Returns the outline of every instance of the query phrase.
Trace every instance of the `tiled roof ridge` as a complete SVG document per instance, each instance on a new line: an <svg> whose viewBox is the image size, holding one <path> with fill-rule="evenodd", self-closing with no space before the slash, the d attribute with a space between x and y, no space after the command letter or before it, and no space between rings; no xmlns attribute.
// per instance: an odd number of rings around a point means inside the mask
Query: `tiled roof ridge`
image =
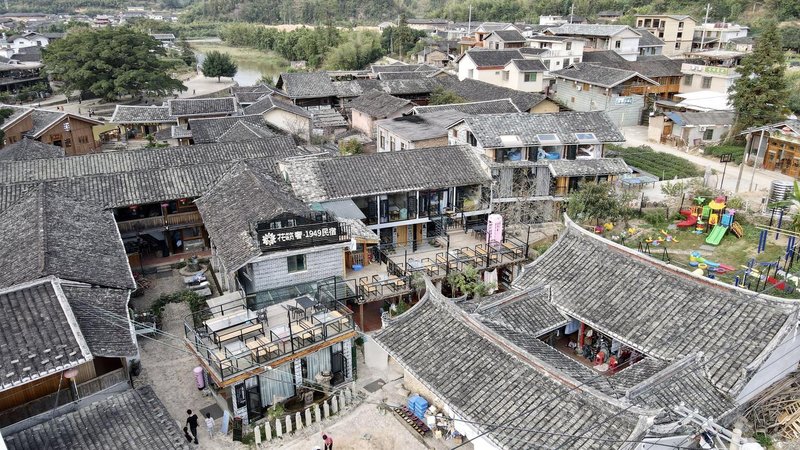
<svg viewBox="0 0 800 450"><path fill-rule="evenodd" d="M527 296L537 292L535 291L541 291L548 290L548 297L552 297L551 289L549 285L534 285L518 291L512 295L501 298L494 302L487 304L479 305L474 312L483 314L495 312L490 310L492 310L498 307L505 306L515 303Z"/></svg>
<svg viewBox="0 0 800 450"><path fill-rule="evenodd" d="M45 204L46 197L44 192L46 188L46 183L39 183L34 189L35 191L29 195L33 196L36 203L37 212L34 218L30 219L38 221L35 225L39 234L38 245L38 260L39 270L38 275L41 276L47 273L47 248L48 248L46 227L48 226L48 222L45 218L46 211Z"/></svg>
<svg viewBox="0 0 800 450"><path fill-rule="evenodd" d="M93 356L81 329L78 321L61 287L61 280L54 276L48 277L53 286L54 291L72 332L86 361L93 359Z"/></svg>
<svg viewBox="0 0 800 450"><path fill-rule="evenodd" d="M627 255L647 265L655 266L681 277L687 280L713 287L719 290L749 296L751 300L758 301L789 311L797 312L800 308L795 301L761 293L755 294L749 290L722 282L718 280L705 277L698 277L691 272L678 266L672 265L651 257L643 255L632 249L594 234L574 223L571 218L564 214L566 229L555 243L542 254L540 258L546 254L552 249L557 248L557 244L571 234L585 237L607 247L613 251Z"/></svg>
<svg viewBox="0 0 800 450"><path fill-rule="evenodd" d="M696 352L685 356L685 357L670 364L669 366L629 388L625 392L625 396L629 398L637 397L647 390L660 384L670 379L687 368L691 367L695 370L702 370L704 378L709 378L705 369L705 362L703 352Z"/></svg>

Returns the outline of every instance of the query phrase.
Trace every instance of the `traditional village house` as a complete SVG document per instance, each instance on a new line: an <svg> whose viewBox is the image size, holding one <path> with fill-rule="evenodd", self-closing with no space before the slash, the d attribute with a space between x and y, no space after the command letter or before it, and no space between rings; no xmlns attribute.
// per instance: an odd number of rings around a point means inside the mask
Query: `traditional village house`
<svg viewBox="0 0 800 450"><path fill-rule="evenodd" d="M160 42L164 48L168 48L173 47L176 41L175 35L171 33L150 33L150 36L154 39Z"/></svg>
<svg viewBox="0 0 800 450"><path fill-rule="evenodd" d="M648 129L648 138L660 143L671 142L680 143L684 145L691 145L695 147L719 142L726 138L734 123L736 116L734 112L721 111L699 112L688 111L684 112L676 111L668 111L663 114L650 118Z"/></svg>
<svg viewBox="0 0 800 450"><path fill-rule="evenodd" d="M647 114L645 99L649 94L650 87L657 87L658 83L634 71L600 66L588 63L578 63L560 71L550 72L556 79L554 98L574 111L605 111L616 126L628 126L641 124L643 114Z"/></svg>
<svg viewBox="0 0 800 450"><path fill-rule="evenodd" d="M433 32L446 29L451 22L445 19L441 19L435 18L431 19L417 18L410 18L405 20L408 27L412 29Z"/></svg>
<svg viewBox="0 0 800 450"><path fill-rule="evenodd" d="M570 36L585 39L584 51L601 50L612 50L619 54L628 60L635 61L639 53L639 46L640 34L630 27L623 25L572 24L565 24L558 27L552 27L545 30L544 34L559 36Z"/></svg>
<svg viewBox="0 0 800 450"><path fill-rule="evenodd" d="M291 103L290 99L282 92L274 88L263 83L252 86L231 86L230 91L231 95L235 97L238 104L243 108L248 106L269 95L273 95L275 98L279 98L284 101Z"/></svg>
<svg viewBox="0 0 800 450"><path fill-rule="evenodd" d="M645 29L638 28L634 30L641 35L638 48L639 52L639 56L655 56L664 54L665 42L653 35L652 33Z"/></svg>
<svg viewBox="0 0 800 450"><path fill-rule="evenodd" d="M339 93L326 72L303 72L301 73L281 73L277 81L275 86L286 94L295 105L307 109L327 109L335 106L337 102L336 98Z"/></svg>
<svg viewBox="0 0 800 450"><path fill-rule="evenodd" d="M270 94L261 98L254 103L244 108L244 115L250 115L257 114L262 116L267 123L283 131L299 138L307 142L311 141L312 129L312 115L308 110L282 100L274 94Z"/></svg>
<svg viewBox="0 0 800 450"><path fill-rule="evenodd" d="M619 158L604 158L604 144L624 142L624 137L605 112L564 112L555 114L507 114L466 117L448 126L450 145L468 145L485 160L492 172L492 203L525 202L542 202L537 211L544 216L538 220L551 220L560 203L583 182L612 181L632 170Z"/></svg>
<svg viewBox="0 0 800 450"><path fill-rule="evenodd" d="M229 117L199 119L189 119L187 129L189 137L187 141L192 144L202 144L218 142L237 142L251 140L266 139L278 136L278 133L271 128L262 115L255 114Z"/></svg>
<svg viewBox="0 0 800 450"><path fill-rule="evenodd" d="M548 70L541 61L534 59L526 59L525 55L517 49L511 50L476 50L467 51L456 60L459 67L459 80L472 79L482 81L499 86L526 92L541 92L545 89L543 83L544 73Z"/></svg>
<svg viewBox="0 0 800 450"><path fill-rule="evenodd" d="M518 113L519 111L510 99L501 100L430 106L418 106L413 109L414 115L377 121L378 146L377 151L396 151L416 148L439 147L448 145L448 126L461 118L487 114Z"/></svg>
<svg viewBox="0 0 800 450"><path fill-rule="evenodd" d="M6 345L0 359L3 368L0 380L0 426L7 433L26 428L52 418L53 409L109 389L120 391L128 388L129 359L138 356L138 348L127 310L130 293L136 287L113 215L94 205L70 198L56 188L34 185L0 213L0 251L4 256L0 261L0 303L4 312L0 317L2 340Z"/></svg>
<svg viewBox="0 0 800 450"><path fill-rule="evenodd" d="M794 120L785 121L746 130L744 134L747 140L745 151L746 162L753 161L755 165L770 170L775 170L794 177L800 177L800 121Z"/></svg>
<svg viewBox="0 0 800 450"><path fill-rule="evenodd" d="M688 15L652 14L648 15L637 15L635 19L636 28L644 29L664 42L663 54L667 56L678 56L692 51L692 44L697 24L696 20Z"/></svg>
<svg viewBox="0 0 800 450"><path fill-rule="evenodd" d="M204 118L221 117L235 115L239 113L239 108L234 97L222 97L220 98L197 98L171 99L167 101L168 115L175 118L178 125L184 125L192 118Z"/></svg>
<svg viewBox="0 0 800 450"><path fill-rule="evenodd" d="M637 61L628 61L612 51L594 51L586 54L583 62L605 67L633 71L657 83L657 85L643 84L638 86L631 86L631 92L645 96L645 109L652 110L652 99L665 100L672 100L674 96L680 92L683 73L681 67L683 62L658 55L654 56L640 56ZM669 102L661 102L666 106Z"/></svg>
<svg viewBox="0 0 800 450"><path fill-rule="evenodd" d="M370 90L352 100L348 103L348 107L351 111L351 122L354 129L358 130L371 137L376 137L376 128L375 123L380 120L400 117L410 112L414 105L408 100L395 97L384 92L374 90ZM379 145L379 151L383 147Z"/></svg>
<svg viewBox="0 0 800 450"><path fill-rule="evenodd" d="M162 130L170 130L172 126L177 125L177 119L169 114L169 106L139 106L117 105L111 118L109 123L118 125L120 129L120 138L124 140L139 138L143 138L148 135L153 135Z"/></svg>
<svg viewBox="0 0 800 450"><path fill-rule="evenodd" d="M52 419L48 416L48 420L34 427L6 434L0 438L5 440L5 446L10 450L26 450L44 448L123 448L131 450L149 450L156 448L167 450L189 450L190 448L179 426L149 386L144 386L123 392L95 402L88 406Z"/></svg>
<svg viewBox="0 0 800 450"><path fill-rule="evenodd" d="M526 43L526 39L520 32L515 29L509 30L500 30L494 31L485 38L484 43L484 47L489 49L496 50L519 48L524 47Z"/></svg>
<svg viewBox="0 0 800 450"><path fill-rule="evenodd" d="M45 80L42 76L41 69L43 66L38 63L39 58L37 57L35 62L26 62L23 64L14 64L0 63L0 90L9 93L31 86ZM12 59L22 55L11 55Z"/></svg>
<svg viewBox="0 0 800 450"><path fill-rule="evenodd" d="M536 35L528 38L528 46L532 50L546 50L542 52L533 53L533 56L541 61L549 71L567 67L571 64L581 62L584 55L584 39L566 36ZM528 56L529 49L522 49L523 53ZM550 74L545 73L545 77L548 78Z"/></svg>
<svg viewBox="0 0 800 450"><path fill-rule="evenodd" d="M96 152L98 146L94 138L93 127L102 124L102 122L86 117L64 112L39 109L0 105L0 109L11 109L15 111L0 127L5 133L4 145L14 143L24 138L31 138L47 144L55 145L63 148L67 156L79 155Z"/></svg>
<svg viewBox="0 0 800 450"><path fill-rule="evenodd" d="M421 64L431 65L438 68L443 68L449 65L452 58L450 52L437 48L425 47L424 49L417 53L417 61Z"/></svg>
<svg viewBox="0 0 800 450"><path fill-rule="evenodd" d="M301 405L316 392L306 387L311 383L323 385L326 389L353 380L352 341L356 335L352 314L342 302L355 293L342 289L344 249L350 245L349 228L324 213L313 211L272 178L273 170L241 163L229 171L196 202L212 242L212 262L224 289L232 293L216 299L209 309L198 314L186 323L186 336L219 392L228 410L248 422L261 418L266 407L296 397Z"/></svg>
<svg viewBox="0 0 800 450"><path fill-rule="evenodd" d="M429 282L424 298L374 337L376 342L404 368L403 384L455 419L454 426L478 448L516 448L532 445L576 449L605 447L605 440L677 444L691 438L702 424L685 420L693 413L712 418L722 427L732 427L740 407L794 371L800 359L800 350L794 338L798 312L788 301L763 294L755 298L751 292L713 280L698 278L685 270L639 254L633 250L588 232L567 219L567 230L541 257L525 267L510 291L472 302L447 299ZM461 376L466 368L474 368L476 361L469 352L450 352L453 346L477 350L486 364L468 377ZM430 345L420 348L407 338L424 332ZM648 293L643 293L639 281L651 280ZM748 317L748 320L728 320L732 317ZM504 427L486 426L501 423Z"/></svg>
<svg viewBox="0 0 800 450"><path fill-rule="evenodd" d="M15 143L6 146L0 149L0 161L16 161L40 159L65 157L64 148L45 143L28 138L24 138Z"/></svg>
<svg viewBox="0 0 800 450"><path fill-rule="evenodd" d="M348 130L349 125L347 120L337 109L331 108L322 110L313 110L309 111L312 117L312 132L313 136L317 136L325 138L331 138Z"/></svg>

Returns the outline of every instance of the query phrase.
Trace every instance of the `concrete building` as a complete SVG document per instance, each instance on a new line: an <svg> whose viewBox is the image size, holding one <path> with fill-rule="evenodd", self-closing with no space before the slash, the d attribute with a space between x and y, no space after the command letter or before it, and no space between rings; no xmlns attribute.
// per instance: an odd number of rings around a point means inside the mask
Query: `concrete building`
<svg viewBox="0 0 800 450"><path fill-rule="evenodd" d="M680 93L691 93L699 91L709 91L726 94L735 81L740 75L736 69L745 53L741 52L721 50L708 50L710 51L693 52L688 54L689 59L681 65L681 71L684 75L680 88Z"/></svg>
<svg viewBox="0 0 800 450"><path fill-rule="evenodd" d="M541 61L527 57L520 49L506 50L481 50L475 49L466 52L457 59L459 70L459 80L470 79L481 81L498 86L526 92L542 92L544 88L544 75L547 69Z"/></svg>
<svg viewBox="0 0 800 450"><path fill-rule="evenodd" d="M698 24L695 28L692 47L693 51L716 50L721 50L728 49L732 39L747 37L749 32L749 27L731 23L723 22Z"/></svg>
<svg viewBox="0 0 800 450"><path fill-rule="evenodd" d="M697 23L691 16L687 15L654 14L652 15L637 15L635 19L636 28L645 29L664 42L664 47L663 54L667 56L677 56L691 51Z"/></svg>
<svg viewBox="0 0 800 450"><path fill-rule="evenodd" d="M376 136L376 122L385 119L391 119L399 117L407 113L413 108L413 104L409 100L398 98L381 91L373 90L369 90L360 96L350 101L347 107L351 109L352 119L352 128L356 129L373 138ZM383 149L379 142L378 147L378 151L389 151Z"/></svg>
<svg viewBox="0 0 800 450"><path fill-rule="evenodd" d="M660 143L671 142L676 142L695 147L705 144L711 144L719 142L727 136L735 120L735 113L724 111L696 112L689 111L687 112L672 111L650 118L648 126L648 138Z"/></svg>
<svg viewBox="0 0 800 450"><path fill-rule="evenodd" d="M534 55L534 57L542 61L548 71L561 69L567 67L571 64L582 62L583 58L585 41L583 39L566 36L537 35L528 39L528 46L533 50L539 49L545 51ZM545 78L549 78L549 73L545 73ZM523 52L528 51L524 49Z"/></svg>
<svg viewBox="0 0 800 450"><path fill-rule="evenodd" d="M584 48L585 51L599 50L612 50L629 60L635 61L639 53L639 42L641 35L630 27L623 25L572 24L565 24L560 26L547 28L543 34L559 36L568 36L582 38L586 41Z"/></svg>
<svg viewBox="0 0 800 450"><path fill-rule="evenodd" d="M377 152L401 151L418 148L439 147L448 145L447 126L464 117L463 113L453 110L440 111L381 120L377 121L375 125L377 130Z"/></svg>

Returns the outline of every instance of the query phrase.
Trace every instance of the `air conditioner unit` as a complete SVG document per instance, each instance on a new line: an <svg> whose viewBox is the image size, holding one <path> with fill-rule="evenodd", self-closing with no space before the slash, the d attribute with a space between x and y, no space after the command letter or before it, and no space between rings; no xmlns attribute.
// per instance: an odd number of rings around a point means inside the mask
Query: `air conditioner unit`
<svg viewBox="0 0 800 450"><path fill-rule="evenodd" d="M707 127L705 126L700 126L699 129L699 131L703 132L706 131Z"/></svg>
<svg viewBox="0 0 800 450"><path fill-rule="evenodd" d="M578 85L577 88L578 91L582 91L582 85Z"/></svg>

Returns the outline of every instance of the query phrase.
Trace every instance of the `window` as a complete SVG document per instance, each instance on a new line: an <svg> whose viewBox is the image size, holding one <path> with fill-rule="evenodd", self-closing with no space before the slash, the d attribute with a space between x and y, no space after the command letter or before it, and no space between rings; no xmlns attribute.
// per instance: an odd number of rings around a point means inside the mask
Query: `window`
<svg viewBox="0 0 800 450"><path fill-rule="evenodd" d="M664 32L662 31L660 31L658 35L659 38L662 39L664 38Z"/></svg>
<svg viewBox="0 0 800 450"><path fill-rule="evenodd" d="M703 136L703 140L704 140L708 141L713 139L713 128L709 128L705 130Z"/></svg>
<svg viewBox="0 0 800 450"><path fill-rule="evenodd" d="M566 68L568 67L570 63L570 59L569 58L565 58L563 61L563 67Z"/></svg>
<svg viewBox="0 0 800 450"><path fill-rule="evenodd" d="M660 19L653 19L653 25L651 25L655 28L658 28L660 25Z"/></svg>
<svg viewBox="0 0 800 450"><path fill-rule="evenodd" d="M471 78L470 79L474 78L474 71L473 69L469 69L467 72L467 78Z"/></svg>
<svg viewBox="0 0 800 450"><path fill-rule="evenodd" d="M381 149L385 149L385 136L381 134L380 137L380 147Z"/></svg>
<svg viewBox="0 0 800 450"><path fill-rule="evenodd" d="M683 23L682 21L678 23L678 29L683 29L684 25L684 21Z"/></svg>
<svg viewBox="0 0 800 450"><path fill-rule="evenodd" d="M681 39L682 37L682 32L677 32L676 37L678 38L676 39Z"/></svg>
<svg viewBox="0 0 800 450"><path fill-rule="evenodd" d="M571 97L571 103L575 103L575 97Z"/></svg>
<svg viewBox="0 0 800 450"><path fill-rule="evenodd" d="M477 146L477 141L473 133L469 131L467 131L467 141L469 145L473 146Z"/></svg>
<svg viewBox="0 0 800 450"><path fill-rule="evenodd" d="M639 19L637 23L637 27L641 28L642 26L643 28L643 20Z"/></svg>
<svg viewBox="0 0 800 450"><path fill-rule="evenodd" d="M288 272L293 273L307 270L306 269L306 255L303 254L299 255L295 255L287 257Z"/></svg>
<svg viewBox="0 0 800 450"><path fill-rule="evenodd" d="M703 89L707 89L711 88L712 78L710 77L703 77L702 80L702 87Z"/></svg>
<svg viewBox="0 0 800 450"><path fill-rule="evenodd" d="M390 143L390 151L394 151L395 149L395 142L393 138L391 138L389 139Z"/></svg>
<svg viewBox="0 0 800 450"><path fill-rule="evenodd" d="M89 141L88 136L79 136L78 138L78 142L82 144L87 144Z"/></svg>
<svg viewBox="0 0 800 450"><path fill-rule="evenodd" d="M71 147L72 145L72 140L68 138L64 140L64 143L65 147Z"/></svg>
<svg viewBox="0 0 800 450"><path fill-rule="evenodd" d="M693 83L693 75L684 75L684 83L683 81L684 86L691 86Z"/></svg>
<svg viewBox="0 0 800 450"><path fill-rule="evenodd" d="M527 82L535 82L537 79L537 73L533 72L528 72L524 73L524 81Z"/></svg>
<svg viewBox="0 0 800 450"><path fill-rule="evenodd" d="M681 46L681 43L680 42L676 42L675 44L675 48L676 50L680 50Z"/></svg>
<svg viewBox="0 0 800 450"><path fill-rule="evenodd" d="M589 91L591 89L591 85L587 83L582 83L582 90L587 91Z"/></svg>
<svg viewBox="0 0 800 450"><path fill-rule="evenodd" d="M614 43L616 49L622 48L621 47L621 42L620 40L616 40Z"/></svg>
<svg viewBox="0 0 800 450"><path fill-rule="evenodd" d="M404 142L401 142L400 146L400 150L405 150L406 146Z"/></svg>
<svg viewBox="0 0 800 450"><path fill-rule="evenodd" d="M571 51L572 46L572 42L569 42L569 41L565 43L565 49L569 51L570 49Z"/></svg>
<svg viewBox="0 0 800 450"><path fill-rule="evenodd" d="M508 81L509 77L509 71L502 71L502 80L504 81Z"/></svg>

